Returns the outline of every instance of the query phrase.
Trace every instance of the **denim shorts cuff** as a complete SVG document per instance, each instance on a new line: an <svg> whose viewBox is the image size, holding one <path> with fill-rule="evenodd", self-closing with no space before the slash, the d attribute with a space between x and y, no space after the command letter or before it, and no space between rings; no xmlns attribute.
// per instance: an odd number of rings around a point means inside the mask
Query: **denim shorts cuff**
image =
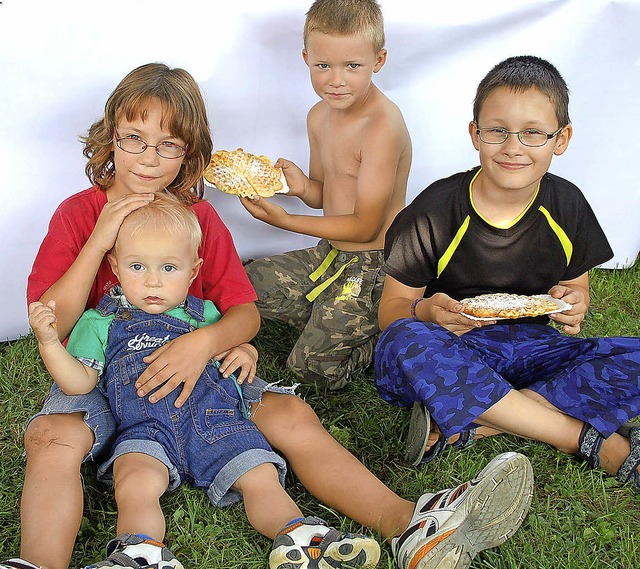
<svg viewBox="0 0 640 569"><path fill-rule="evenodd" d="M244 382L241 384L243 397L247 403L258 403L261 401L262 397L265 392L270 392L296 396L295 390L299 384L295 384L291 386L282 386L278 385L279 382L268 383L264 380L258 377L255 377L252 383Z"/></svg>
<svg viewBox="0 0 640 569"><path fill-rule="evenodd" d="M207 493L213 506L222 507L229 505L242 499L241 494L230 487L243 475L253 468L265 463L272 463L277 467L280 484L284 487L285 483L286 465L285 460L275 452L263 449L252 449L243 452L236 456L225 465L220 471L209 488Z"/></svg>
<svg viewBox="0 0 640 569"><path fill-rule="evenodd" d="M111 485L113 484L113 471L112 467L115 460L120 456L131 453L136 453L145 454L156 459L165 465L169 472L169 485L166 491L173 491L178 488L181 482L178 471L169 459L163 447L158 442L154 441L138 439L130 439L118 443L109 459L99 466L97 473L98 480Z"/></svg>

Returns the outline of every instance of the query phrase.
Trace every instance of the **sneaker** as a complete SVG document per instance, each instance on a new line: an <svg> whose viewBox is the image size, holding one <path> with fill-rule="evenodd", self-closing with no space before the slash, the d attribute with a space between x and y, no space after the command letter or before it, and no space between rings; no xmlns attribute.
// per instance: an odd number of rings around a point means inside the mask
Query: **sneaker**
<svg viewBox="0 0 640 569"><path fill-rule="evenodd" d="M376 566L380 557L380 547L376 540L359 534L348 534L329 527L322 519L315 517L307 517L293 523L282 529L276 537L269 559L269 569L305 569L372 568Z"/></svg>
<svg viewBox="0 0 640 569"><path fill-rule="evenodd" d="M0 569L41 569L41 568L29 562L19 558L13 558L0 562Z"/></svg>
<svg viewBox="0 0 640 569"><path fill-rule="evenodd" d="M431 494L424 494L418 501L407 529L398 537L391 540L391 545L398 569L467 569L479 551L503 544L521 525L530 507L533 489L533 473L529 460L521 454L512 452L502 454L493 459L474 479L455 488Z"/></svg>
<svg viewBox="0 0 640 569"><path fill-rule="evenodd" d="M84 569L112 568L127 569L184 569L183 565L178 561L168 548L161 543L146 536L129 534L125 533L110 541L107 546L107 559L103 561L85 567Z"/></svg>

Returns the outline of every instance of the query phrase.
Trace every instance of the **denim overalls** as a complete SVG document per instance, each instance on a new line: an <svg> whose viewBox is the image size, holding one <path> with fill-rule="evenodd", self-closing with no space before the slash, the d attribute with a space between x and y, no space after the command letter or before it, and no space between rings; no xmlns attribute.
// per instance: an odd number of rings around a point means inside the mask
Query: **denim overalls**
<svg viewBox="0 0 640 569"><path fill-rule="evenodd" d="M182 384L157 403L149 403L148 396L138 397L134 383L146 368L143 358L173 339L194 329L188 322L165 314L149 314L133 307L124 307L115 299L105 295L96 309L104 315L115 314L109 329L104 371L99 388L105 391L118 425L112 457L98 469L101 476L105 474L117 456L131 452L141 452L155 457L166 465L170 473L170 489L176 488L181 481L206 489L214 505L224 505L239 500L241 496L230 489L231 485L247 471L263 463L273 463L279 468L281 483L284 477L285 465L281 457L275 453L252 421L243 415L243 403L234 378L223 378L212 361L208 363L183 408L176 408L174 404L181 390ZM204 322L204 302L188 295L184 308L189 317L197 322Z"/></svg>

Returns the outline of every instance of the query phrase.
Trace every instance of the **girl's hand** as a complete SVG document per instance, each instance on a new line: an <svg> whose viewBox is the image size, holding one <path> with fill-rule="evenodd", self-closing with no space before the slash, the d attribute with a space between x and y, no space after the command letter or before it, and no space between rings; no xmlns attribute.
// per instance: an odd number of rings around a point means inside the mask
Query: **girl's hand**
<svg viewBox="0 0 640 569"><path fill-rule="evenodd" d="M416 307L416 316L423 315L422 320L433 322L440 325L459 336L473 329L488 325L495 324L496 320L486 321L481 321L473 320L461 314L463 310L463 306L459 301L455 300L443 293L437 293L432 296L421 301Z"/></svg>
<svg viewBox="0 0 640 569"><path fill-rule="evenodd" d="M252 383L257 369L258 353L255 347L250 344L245 343L224 352L215 356L214 359L222 361L219 369L224 378L228 378L231 374L235 374L237 379L238 384L242 384L246 379L248 383ZM237 369L241 372L236 373Z"/></svg>
<svg viewBox="0 0 640 569"><path fill-rule="evenodd" d="M196 331L178 337L157 349L143 360L148 366L136 383L137 395L143 397L157 387L162 386L148 398L151 403L156 403L182 384L182 390L175 403L175 407L181 407L186 401L203 371L208 360L209 348L206 335L198 335Z"/></svg>
<svg viewBox="0 0 640 569"><path fill-rule="evenodd" d="M50 300L46 305L38 301L34 302L29 305L29 323L34 332L39 343L42 345L54 344L59 342L58 333L56 329L56 321L55 308L56 304L54 300Z"/></svg>
<svg viewBox="0 0 640 569"><path fill-rule="evenodd" d="M549 294L554 298L560 299L572 305L570 310L549 315L549 318L560 325L565 333L573 335L578 334L581 328L581 322L585 319L588 308L586 303L584 294L581 290L572 288L562 285L556 285L550 289Z"/></svg>
<svg viewBox="0 0 640 569"><path fill-rule="evenodd" d="M114 245L120 226L127 215L133 211L153 201L154 197L154 193L146 193L144 194L128 194L107 202L100 214L88 242L106 254Z"/></svg>

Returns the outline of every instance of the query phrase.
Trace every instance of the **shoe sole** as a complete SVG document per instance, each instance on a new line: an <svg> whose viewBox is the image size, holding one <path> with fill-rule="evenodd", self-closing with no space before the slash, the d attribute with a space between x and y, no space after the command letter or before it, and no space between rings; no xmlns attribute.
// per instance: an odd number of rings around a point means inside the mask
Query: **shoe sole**
<svg viewBox="0 0 640 569"><path fill-rule="evenodd" d="M620 426L617 430L617 433L628 439L630 438L631 429L634 428L640 427L640 423L637 422L627 421Z"/></svg>
<svg viewBox="0 0 640 569"><path fill-rule="evenodd" d="M432 536L427 544L414 553L406 569L465 569L469 567L473 559L480 551L500 545L515 533L524 520L531 504L533 493L533 474L531 464L526 457L518 453L505 453L493 459L475 478L477 482L464 501L440 529L438 537ZM438 543L434 546L434 539L438 539Z"/></svg>
<svg viewBox="0 0 640 569"><path fill-rule="evenodd" d="M323 554L319 548L315 547L303 548L296 545L282 546L272 551L269 557L269 569L309 569L317 567L319 569L374 569L377 565L381 554L379 544L375 540L367 538L346 538L341 541L330 544Z"/></svg>
<svg viewBox="0 0 640 569"><path fill-rule="evenodd" d="M349 539L347 544L344 539L341 543L332 543L327 549L318 564L319 569L352 568L372 569L377 566L380 556L380 546L374 539Z"/></svg>
<svg viewBox="0 0 640 569"><path fill-rule="evenodd" d="M428 443L428 437L430 430L430 415L426 410L422 402L419 401L414 403L412 408L407 437L404 456L405 461L415 466L420 466Z"/></svg>

